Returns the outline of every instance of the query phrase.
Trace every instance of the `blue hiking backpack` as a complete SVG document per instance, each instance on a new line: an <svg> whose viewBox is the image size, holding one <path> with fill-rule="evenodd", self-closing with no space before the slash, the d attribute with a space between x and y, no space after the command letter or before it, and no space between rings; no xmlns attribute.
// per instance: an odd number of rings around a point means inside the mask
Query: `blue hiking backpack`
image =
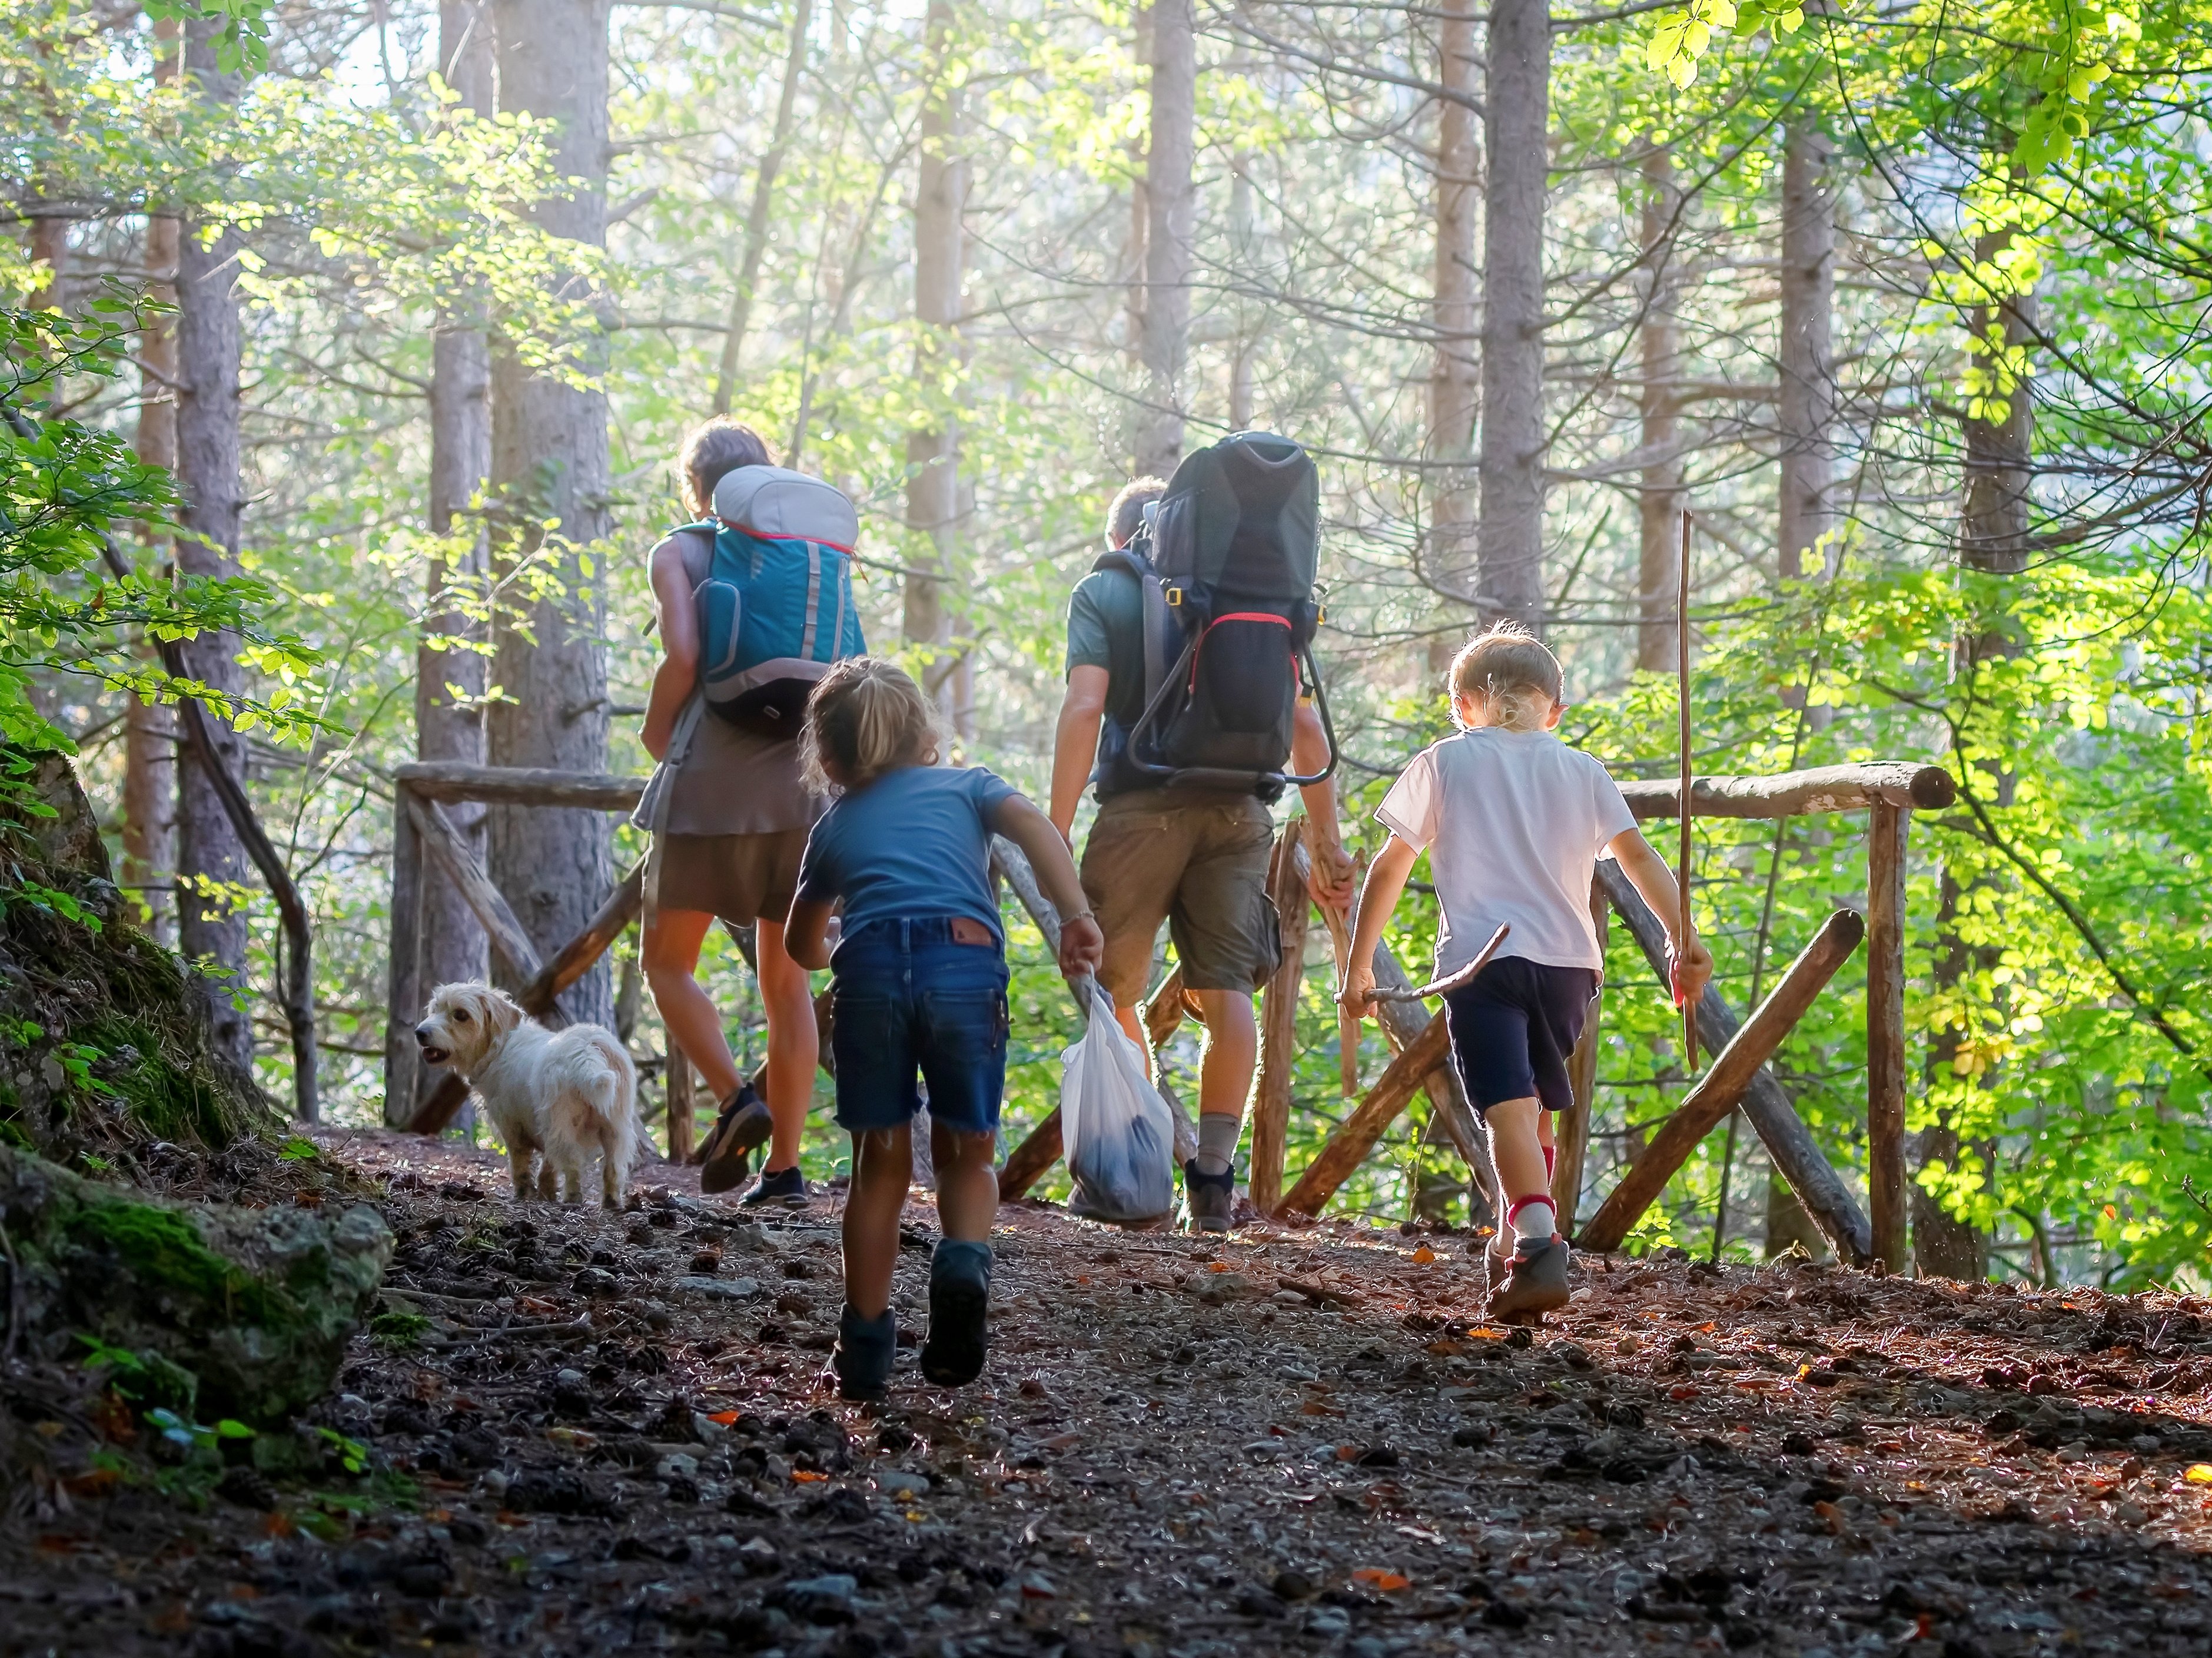
<svg viewBox="0 0 2212 1658"><path fill-rule="evenodd" d="M693 527L715 535L711 567L695 593L701 637L699 688L707 709L738 726L771 737L796 738L808 695L832 663L867 649L852 592L851 557L859 530L855 508L840 491L821 479L773 466L747 466L726 473L714 491L714 521Z"/></svg>

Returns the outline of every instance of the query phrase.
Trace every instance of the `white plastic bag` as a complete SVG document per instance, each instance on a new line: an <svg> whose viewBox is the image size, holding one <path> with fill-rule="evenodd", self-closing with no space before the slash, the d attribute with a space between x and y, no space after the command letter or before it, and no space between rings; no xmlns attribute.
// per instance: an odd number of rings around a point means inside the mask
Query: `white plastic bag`
<svg viewBox="0 0 2212 1658"><path fill-rule="evenodd" d="M1113 1222L1153 1221L1173 1209L1173 1118L1167 1103L1148 1079L1142 1051L1117 1023L1110 996L1093 986L1086 1034L1066 1051L1061 1104L1063 1144L1073 1185L1069 1211Z"/></svg>

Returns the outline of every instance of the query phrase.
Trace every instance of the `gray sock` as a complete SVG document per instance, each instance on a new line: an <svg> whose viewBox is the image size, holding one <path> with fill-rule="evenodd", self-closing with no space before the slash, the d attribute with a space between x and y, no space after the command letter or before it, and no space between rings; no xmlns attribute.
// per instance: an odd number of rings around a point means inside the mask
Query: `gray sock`
<svg viewBox="0 0 2212 1658"><path fill-rule="evenodd" d="M1242 1128L1242 1116L1231 1113L1206 1113L1199 1118L1199 1147L1194 1161L1200 1174L1216 1176L1233 1170L1235 1155Z"/></svg>

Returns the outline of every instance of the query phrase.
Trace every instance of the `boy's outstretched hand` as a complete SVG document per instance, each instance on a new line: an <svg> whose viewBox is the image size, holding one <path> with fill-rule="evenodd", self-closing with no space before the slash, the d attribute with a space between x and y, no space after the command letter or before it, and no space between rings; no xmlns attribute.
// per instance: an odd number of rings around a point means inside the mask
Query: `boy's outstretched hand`
<svg viewBox="0 0 2212 1658"><path fill-rule="evenodd" d="M1064 977L1071 980L1084 973L1094 974L1103 960L1104 940L1102 930L1093 916L1081 913L1063 923L1060 934L1058 966Z"/></svg>
<svg viewBox="0 0 2212 1658"><path fill-rule="evenodd" d="M1686 949L1670 941L1668 955L1670 979L1678 1006L1691 1005L1698 1001L1714 973L1714 959L1701 938L1692 936Z"/></svg>

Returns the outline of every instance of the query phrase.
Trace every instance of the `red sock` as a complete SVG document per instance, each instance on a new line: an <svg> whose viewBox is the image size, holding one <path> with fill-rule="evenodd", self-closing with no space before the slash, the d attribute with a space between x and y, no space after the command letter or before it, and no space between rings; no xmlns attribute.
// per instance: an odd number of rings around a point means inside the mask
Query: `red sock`
<svg viewBox="0 0 2212 1658"><path fill-rule="evenodd" d="M1548 1240L1553 1235L1557 1222L1556 1210L1549 1193L1537 1193L1522 1197L1513 1201L1507 1211L1506 1221L1517 1242L1532 1239ZM1522 1220L1525 1213L1528 1216L1528 1224L1524 1226Z"/></svg>
<svg viewBox="0 0 2212 1658"><path fill-rule="evenodd" d="M1556 1167L1557 1152L1556 1147L1547 1145L1541 1148L1543 1152L1547 1184L1554 1178Z"/></svg>

